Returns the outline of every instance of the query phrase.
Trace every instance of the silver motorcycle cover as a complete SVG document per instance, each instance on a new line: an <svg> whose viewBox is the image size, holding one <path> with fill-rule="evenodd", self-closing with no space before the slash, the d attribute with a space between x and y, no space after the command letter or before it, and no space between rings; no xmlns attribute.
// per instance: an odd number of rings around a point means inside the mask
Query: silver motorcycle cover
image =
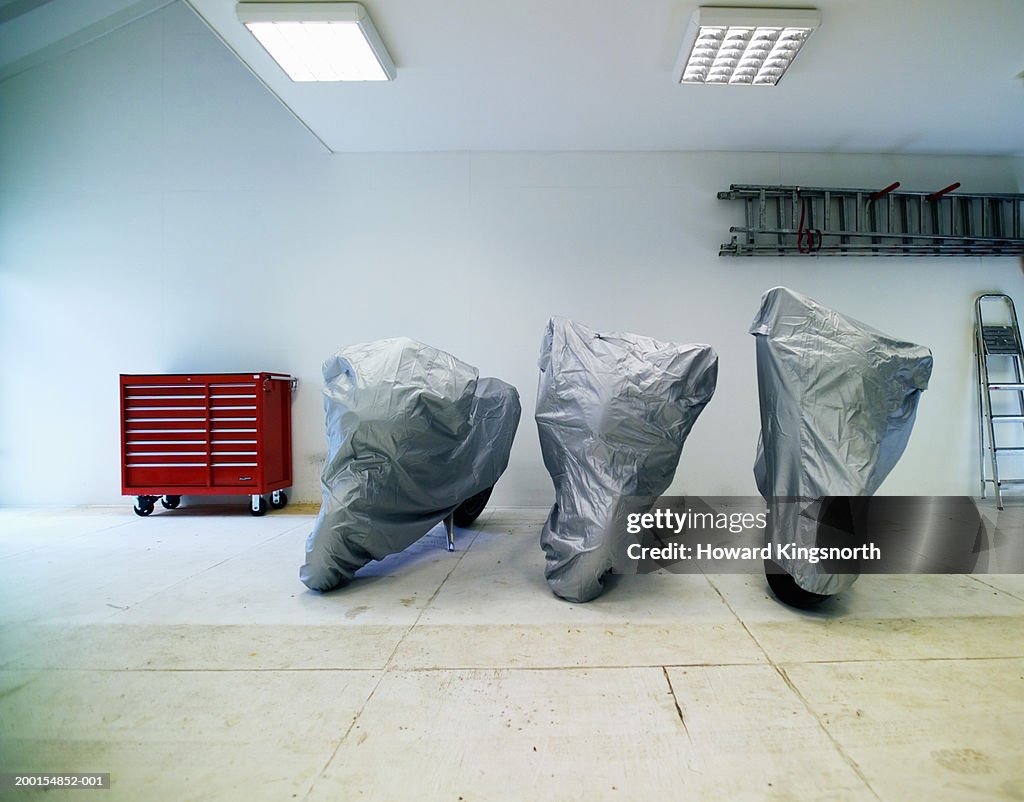
<svg viewBox="0 0 1024 802"><path fill-rule="evenodd" d="M323 504L306 545L306 560L299 577L311 589L325 591L347 584L361 566L407 548L450 514L462 501L494 485L507 466L521 411L517 389L495 378L479 378L477 369L442 351L405 337L358 344L343 349L323 364L324 396L328 451L321 478Z"/></svg>
<svg viewBox="0 0 1024 802"><path fill-rule="evenodd" d="M555 502L540 535L546 558L545 575L553 593L569 601L586 602L603 593L605 575L618 567L629 541L624 518L627 509L648 508L672 481L686 436L717 387L717 355L709 345L676 345L633 334L601 334L566 318L551 318L542 342L536 417L543 459L555 487Z"/></svg>
<svg viewBox="0 0 1024 802"><path fill-rule="evenodd" d="M766 542L777 556L779 546L789 543L802 547L815 545L822 496L871 496L904 453L914 423L920 394L927 388L932 368L932 354L926 347L894 339L856 320L840 314L786 288L778 286L766 292L749 332L756 336L756 359L762 429L753 471L759 492L770 503ZM783 557L774 561L789 573L801 589L823 595L833 595L851 586L858 574L830 574L806 560Z"/></svg>

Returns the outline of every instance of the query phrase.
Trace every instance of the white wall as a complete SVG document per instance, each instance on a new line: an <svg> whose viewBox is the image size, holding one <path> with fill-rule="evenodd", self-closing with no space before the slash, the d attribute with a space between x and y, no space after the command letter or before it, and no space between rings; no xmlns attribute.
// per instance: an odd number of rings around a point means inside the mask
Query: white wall
<svg viewBox="0 0 1024 802"><path fill-rule="evenodd" d="M689 493L754 494L750 470L758 423L752 339L746 332L764 289L783 283L891 334L930 346L936 366L909 448L882 492L956 494L975 490L975 425L971 359L971 299L982 290L1009 291L1024 312L1022 269L1017 259L719 259L716 249L742 217L741 206L715 199L731 182L880 187L898 178L909 189L936 188L959 179L966 191L1020 191L1024 160L748 153L472 153L329 155L182 6L172 6L61 59L0 83L0 504L86 504L119 502L118 373L277 369L300 377L294 410L296 498L318 501L318 471L325 451L318 374L321 361L344 343L405 334L438 346L519 387L525 411L510 468L495 495L499 504L535 505L551 499L532 420L537 348L548 316L561 313L593 326L715 345L721 359L719 390L687 442L674 490Z"/></svg>

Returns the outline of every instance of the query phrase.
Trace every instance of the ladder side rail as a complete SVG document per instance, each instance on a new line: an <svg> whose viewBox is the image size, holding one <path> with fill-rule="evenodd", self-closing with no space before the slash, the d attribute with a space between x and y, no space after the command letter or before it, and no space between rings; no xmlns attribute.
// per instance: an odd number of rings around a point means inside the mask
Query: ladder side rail
<svg viewBox="0 0 1024 802"><path fill-rule="evenodd" d="M1003 510L998 461L996 447L995 430L992 416L991 401L991 393L989 389L989 379L987 361L987 356L983 355L981 364L982 370L985 407L985 416L987 420L987 430L989 446L989 453L992 471L992 482L994 486L997 509Z"/></svg>
<svg viewBox="0 0 1024 802"><path fill-rule="evenodd" d="M717 193L728 198L739 198L747 194L758 195L763 191L769 196L789 196L794 190L803 195L823 196L826 192L836 196L844 196L852 197L858 194L871 194L877 191L871 188L857 188L823 187L800 185L733 184L728 191ZM1024 193L999 193L951 192L940 196L944 198L953 197L961 199L985 199L1004 202L1024 202ZM888 194L902 197L927 199L936 196L935 192L923 190L908 190L900 188L891 190Z"/></svg>
<svg viewBox="0 0 1024 802"><path fill-rule="evenodd" d="M1003 246L989 245L984 246L970 245L953 248L940 244L911 246L896 244L868 244L864 245L848 244L839 245L826 243L820 248L815 247L812 256L844 256L857 257L866 256L889 257L971 257L1020 255L1024 254L1024 248L1012 249ZM720 252L721 256L736 253L752 256L773 256L789 254L808 256L806 250L802 252L795 246L779 246L773 243L749 245L743 242L725 244Z"/></svg>
<svg viewBox="0 0 1024 802"><path fill-rule="evenodd" d="M1004 299L1008 306L1010 322L1014 339L1016 344L1016 353L1012 359L1016 384L1021 385L1022 381L1022 363L1024 363L1024 344L1022 340L1014 303L1011 297L1004 294ZM1019 414L1024 415L1024 391L1018 388L1015 394L1017 397Z"/></svg>
<svg viewBox="0 0 1024 802"><path fill-rule="evenodd" d="M1019 325L1014 304L1012 298L1004 293L1003 297L1008 306L1010 322L1015 337L1017 348L1017 353L1024 355L1024 341L1022 341Z"/></svg>
<svg viewBox="0 0 1024 802"><path fill-rule="evenodd" d="M1022 376L1022 369L1024 361L1024 347L1014 304L1012 298L1005 294L988 297L999 297L1007 307L1009 327L1014 345L1015 353L1004 355L1010 357L1014 376L1013 384L1017 385L1015 394L1018 406L1018 414L1024 415L1024 390L1020 389L1024 376Z"/></svg>
<svg viewBox="0 0 1024 802"><path fill-rule="evenodd" d="M977 375L978 404L977 409L978 431L978 446L979 468L981 491L980 495L982 499L986 498L986 479L987 473L985 465L985 446L984 403L983 394L985 389L984 378L984 372L982 363L984 359L984 344L982 340L980 319L976 319L974 335L975 345L975 364Z"/></svg>
<svg viewBox="0 0 1024 802"><path fill-rule="evenodd" d="M846 229L842 227L835 230L823 230L822 234L838 237L890 238L908 240L918 240L940 244L948 242L963 241L963 236L956 236L929 234L910 232L901 237L900 232L896 232L891 235L883 230L866 230ZM771 235L782 234L797 234L799 229L795 228L757 227L750 225L730 227L729 231L734 233L757 232ZM1001 248L1009 247L1005 238L991 237L972 237L969 244L988 245Z"/></svg>
<svg viewBox="0 0 1024 802"><path fill-rule="evenodd" d="M1024 429L1024 390L1019 389L1022 381L1021 366L1022 356L1018 350L1018 354L1011 359L1014 367L1015 382L1018 386L1015 395L1017 399L1018 409L1018 413L1022 418L1022 429Z"/></svg>

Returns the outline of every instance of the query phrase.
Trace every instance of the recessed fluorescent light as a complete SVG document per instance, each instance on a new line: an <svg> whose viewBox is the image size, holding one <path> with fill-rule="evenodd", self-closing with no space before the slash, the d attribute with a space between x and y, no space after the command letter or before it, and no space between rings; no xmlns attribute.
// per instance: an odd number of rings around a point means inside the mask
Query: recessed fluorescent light
<svg viewBox="0 0 1024 802"><path fill-rule="evenodd" d="M329 2L287 3L243 2L236 5L238 18L293 81L379 81L395 79L395 67L364 7L359 3L335 3Z"/></svg>
<svg viewBox="0 0 1024 802"><path fill-rule="evenodd" d="M683 84L774 85L778 83L809 36L820 23L820 13L813 9L732 8L702 6L695 11L691 18L676 67L676 79Z"/></svg>

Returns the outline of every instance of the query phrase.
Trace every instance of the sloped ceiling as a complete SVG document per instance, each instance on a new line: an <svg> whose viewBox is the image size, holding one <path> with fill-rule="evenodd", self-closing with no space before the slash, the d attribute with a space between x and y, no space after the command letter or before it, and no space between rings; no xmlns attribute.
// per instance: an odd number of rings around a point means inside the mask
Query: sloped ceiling
<svg viewBox="0 0 1024 802"><path fill-rule="evenodd" d="M1024 155L1024 1L1008 0L816 0L823 22L781 84L776 88L679 86L671 72L689 18L697 3L668 0L440 0L364 0L396 64L395 82L363 84L293 84L236 19L234 0L186 0L210 28L329 149L336 151L524 150L739 150ZM94 42L106 19L121 23L166 4L166 0L0 0L0 79L44 54L59 52L59 43L86 31ZM6 44L17 40L16 54Z"/></svg>

